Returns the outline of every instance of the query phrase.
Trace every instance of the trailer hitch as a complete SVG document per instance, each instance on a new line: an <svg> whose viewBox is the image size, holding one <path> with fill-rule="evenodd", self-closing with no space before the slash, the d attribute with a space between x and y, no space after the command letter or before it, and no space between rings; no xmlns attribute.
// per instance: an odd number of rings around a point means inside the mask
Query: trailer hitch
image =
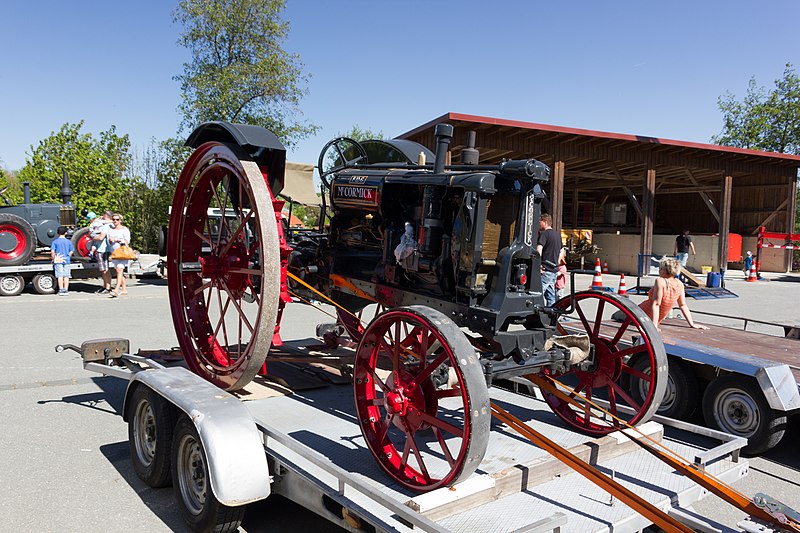
<svg viewBox="0 0 800 533"><path fill-rule="evenodd" d="M123 355L130 353L130 340L121 338L107 338L105 339L96 339L84 341L80 347L67 343L55 345L55 351L60 353L67 349L74 351L80 354L84 363L95 362L102 362L107 365L112 360L121 359Z"/></svg>

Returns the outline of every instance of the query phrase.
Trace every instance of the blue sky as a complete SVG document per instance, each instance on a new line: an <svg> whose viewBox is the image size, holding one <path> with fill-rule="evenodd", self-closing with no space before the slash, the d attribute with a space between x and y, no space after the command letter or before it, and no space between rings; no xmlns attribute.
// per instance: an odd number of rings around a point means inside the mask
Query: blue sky
<svg viewBox="0 0 800 533"><path fill-rule="evenodd" d="M290 160L315 163L324 142L355 125L396 136L449 111L596 130L705 142L722 127L716 98L729 90L741 98L751 77L770 88L788 61L800 69L800 51L796 39L796 24L800 17L800 3L790 0L759 2L731 1L616 2L610 1L423 1L289 0L284 16L292 24L286 50L299 54L311 79L301 108L306 119L322 127L316 136L302 141L289 154ZM96 134L115 124L119 133L128 133L135 148L142 150L151 138L162 139L175 134L180 120L176 110L181 90L172 77L180 73L188 53L176 43L180 29L170 21L175 2L151 0L132 2L99 1L5 0L0 6L0 155L4 168L19 169L34 145L67 122L87 121L83 131Z"/></svg>

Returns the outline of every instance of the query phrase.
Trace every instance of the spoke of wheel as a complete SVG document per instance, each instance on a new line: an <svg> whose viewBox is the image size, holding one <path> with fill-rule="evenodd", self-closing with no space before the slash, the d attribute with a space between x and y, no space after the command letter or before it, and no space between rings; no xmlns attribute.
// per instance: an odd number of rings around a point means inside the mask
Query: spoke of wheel
<svg viewBox="0 0 800 533"><path fill-rule="evenodd" d="M223 308L221 295L221 291L217 290L219 307L220 311L220 321L222 325L223 336L225 341L225 352L228 360L228 364L230 364L230 359L228 349L229 343L227 333L227 329L224 318L226 314L223 312ZM225 306L227 309L227 305L230 301L230 295L228 295L229 299Z"/></svg>
<svg viewBox="0 0 800 533"><path fill-rule="evenodd" d="M245 274L255 276L261 276L262 272L258 269L248 268L240 268L234 267L228 269L228 273Z"/></svg>
<svg viewBox="0 0 800 533"><path fill-rule="evenodd" d="M388 387L372 368L368 367L367 366L367 370L372 377L374 381L381 389L385 394L391 391Z"/></svg>
<svg viewBox="0 0 800 533"><path fill-rule="evenodd" d="M441 432L438 428L434 427L432 429L448 462L451 467L455 464L455 460L452 455Z"/></svg>
<svg viewBox="0 0 800 533"><path fill-rule="evenodd" d="M585 389L585 397L588 401L584 403L584 424L587 425L590 423L591 413L591 409L590 404L592 397L592 389L593 388L589 387Z"/></svg>
<svg viewBox="0 0 800 533"><path fill-rule="evenodd" d="M431 479L424 462L422 458L422 455L412 434L406 426L406 431L407 439L410 439L410 444L413 451L417 459L417 461L426 483L430 483Z"/></svg>
<svg viewBox="0 0 800 533"><path fill-rule="evenodd" d="M212 189L217 202L217 205L220 206L221 212L221 221L219 225L219 229L217 237L217 243L216 250L220 250L221 241L223 232L222 228L223 224L227 230L227 233L231 233L227 221L226 213L227 201L227 187L225 187L226 193L225 197L226 201L223 207L222 201L220 201L216 185ZM223 186L224 178L217 184Z"/></svg>
<svg viewBox="0 0 800 533"><path fill-rule="evenodd" d="M392 358L393 368L395 372L399 372L400 362L400 340L399 342L400 334L400 326L401 322L397 321L395 324L394 349L394 352ZM396 379L399 379L399 375L400 374L396 375Z"/></svg>
<svg viewBox="0 0 800 533"><path fill-rule="evenodd" d="M209 237L202 233L197 229L195 228L193 231L195 235L199 237L202 241L209 245L212 249L213 251L213 243Z"/></svg>
<svg viewBox="0 0 800 533"><path fill-rule="evenodd" d="M594 327L593 338L598 338L600 329L602 322L603 312L605 304L605 300L599 300L598 305Z"/></svg>
<svg viewBox="0 0 800 533"><path fill-rule="evenodd" d="M381 434L376 434L378 446L379 446L383 443L387 436L388 431L395 415L387 413L386 417L384 419L384 423L381 429Z"/></svg>
<svg viewBox="0 0 800 533"><path fill-rule="evenodd" d="M421 385L430 375L436 369L448 359L448 355L445 351L431 363L426 365L424 369L415 377L414 381L416 384L415 389Z"/></svg>
<svg viewBox="0 0 800 533"><path fill-rule="evenodd" d="M233 296L224 281L220 280L220 283L230 299L233 303L239 313L240 318L245 324L248 328L251 334L254 334L254 327L250 323L240 305L237 301Z"/></svg>
<svg viewBox="0 0 800 533"><path fill-rule="evenodd" d="M611 341L611 346L616 346L619 341L624 333L632 322L632 317L627 317L624 322L620 326L620 327L615 336Z"/></svg>
<svg viewBox="0 0 800 533"><path fill-rule="evenodd" d="M210 311L211 304L211 300L213 296L214 288L213 280L211 280L211 284L210 289L207 293L205 301L205 307L207 313L209 309Z"/></svg>
<svg viewBox="0 0 800 533"><path fill-rule="evenodd" d="M586 387L586 383L581 383L580 386L572 390L569 395L570 398L575 398L577 394L578 394Z"/></svg>
<svg viewBox="0 0 800 533"><path fill-rule="evenodd" d="M449 389L440 389L435 391L433 395L433 399L439 399L451 397L460 397L462 394L460 388L453 388Z"/></svg>
<svg viewBox="0 0 800 533"><path fill-rule="evenodd" d="M463 430L449 423L428 414L420 410L419 414L420 418L429 423L431 426L439 428L457 437L463 438ZM465 413L465 416L468 416L468 413Z"/></svg>
<svg viewBox="0 0 800 533"><path fill-rule="evenodd" d="M626 403L637 411L637 412L641 410L641 406L630 397L624 389L614 382L610 380L609 384L615 391Z"/></svg>
<svg viewBox="0 0 800 533"><path fill-rule="evenodd" d="M619 423L617 420L618 414L617 407L616 394L614 390L610 385L606 387L608 393L609 409L613 416L612 421L615 427L619 427Z"/></svg>
<svg viewBox="0 0 800 533"><path fill-rule="evenodd" d="M212 335L216 338L219 331L221 327L225 325L224 321L224 317L227 311L228 306L230 302L230 299L228 299L221 313L220 319Z"/></svg>
<svg viewBox="0 0 800 533"><path fill-rule="evenodd" d="M638 378L644 381L649 382L651 381L651 375L641 371L629 365L623 364L621 369L622 371Z"/></svg>
<svg viewBox="0 0 800 533"><path fill-rule="evenodd" d="M253 213L252 209L247 214L243 222L241 222L228 242L223 250L220 252L219 257L223 257L227 254L237 238L249 220Z"/></svg>
<svg viewBox="0 0 800 533"><path fill-rule="evenodd" d="M372 406L380 407L384 405L385 399L376 397L371 399L367 400L367 405Z"/></svg>
<svg viewBox="0 0 800 533"><path fill-rule="evenodd" d="M623 358L629 355L633 355L638 353L647 351L648 349L647 345L641 344L643 345L635 345L629 348L615 352L611 356L612 360L615 360Z"/></svg>
<svg viewBox="0 0 800 533"><path fill-rule="evenodd" d="M206 289L210 287L212 287L213 283L210 279L208 282L204 283L193 292L192 296L195 297Z"/></svg>
<svg viewBox="0 0 800 533"><path fill-rule="evenodd" d="M411 449L411 437L409 433L406 433L405 436L406 436L402 455L399 467L400 467L400 470L403 470L407 464L408 456L409 452Z"/></svg>
<svg viewBox="0 0 800 533"><path fill-rule="evenodd" d="M579 304L576 301L575 308L582 323L586 332L591 336L592 330ZM594 340L594 338L591 339Z"/></svg>

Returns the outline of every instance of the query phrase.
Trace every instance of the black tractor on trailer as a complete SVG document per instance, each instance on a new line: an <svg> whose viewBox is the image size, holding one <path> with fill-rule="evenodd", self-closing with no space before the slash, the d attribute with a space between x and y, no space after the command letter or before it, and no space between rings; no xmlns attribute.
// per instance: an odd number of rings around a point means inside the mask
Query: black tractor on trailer
<svg viewBox="0 0 800 533"><path fill-rule="evenodd" d="M418 144L395 141L358 142L340 137L324 147L318 164L323 185L323 213L317 230L285 235L281 217L285 151L275 135L261 128L217 122L201 125L186 142L195 149L179 178L172 206L167 247L170 302L178 340L189 368L224 389L242 389L263 367L270 345L280 345L279 325L282 308L293 296L329 300L337 306L339 318L358 346L353 364L355 412L369 448L386 473L406 488L427 491L465 479L476 469L487 448L490 418L487 386L497 379L523 376L559 382L570 394L545 394L549 405L564 422L590 434L603 435L621 426L585 400L604 400L610 413L632 424L647 420L658 409L666 382L666 357L660 335L639 307L613 295L591 291L575 293L549 307L544 302L541 283L541 258L537 252L538 224L549 168L533 158L480 166L474 147L460 164L446 164L453 127L439 124L433 165L421 160L432 153ZM582 333L567 336L558 319L569 312L578 315ZM224 231L210 232L209 212L224 211ZM647 358L653 371L646 373L627 365L632 356ZM622 384L625 376L646 392L638 402ZM610 314L620 310L625 318L609 331ZM374 318L367 324L365 311L377 308Z"/></svg>

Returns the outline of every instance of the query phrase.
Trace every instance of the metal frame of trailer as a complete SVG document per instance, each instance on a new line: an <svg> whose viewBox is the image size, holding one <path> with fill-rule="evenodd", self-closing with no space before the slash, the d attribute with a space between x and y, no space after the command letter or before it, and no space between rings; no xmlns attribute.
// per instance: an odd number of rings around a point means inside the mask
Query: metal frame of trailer
<svg viewBox="0 0 800 533"><path fill-rule="evenodd" d="M51 279L53 287L57 287L54 275L53 265L50 261L44 260L36 260L22 265L12 266L0 266L0 284L5 285L6 281L5 278L17 278L16 283L11 283L10 287L19 286L10 292L3 291L1 295L15 295L21 293L27 283L38 276L49 275ZM69 265L74 279L86 279L100 276L98 267L98 263L76 260ZM36 291L43 294L51 292L45 289L51 285L49 282L35 287Z"/></svg>
<svg viewBox="0 0 800 533"><path fill-rule="evenodd" d="M70 348L81 353L85 369L129 381L123 413L128 422L131 398L136 388L147 387L191 419L205 451L210 489L217 500L228 506L241 506L279 493L350 531L468 531L472 532L639 531L651 522L560 463L497 421L493 422L489 448L477 472L462 483L423 494L414 493L392 482L381 470L362 441L359 426L353 415L351 387L331 386L318 390L245 400L256 395L251 390L239 397L218 388L181 366L167 367L149 358L130 354L129 341L122 339L102 339L83 342L82 347L63 345L56 349ZM543 401L492 387L492 399L559 444L691 528L715 528L714 522L697 516L687 508L707 493L700 487L665 464L658 462L621 432L597 439L581 434L561 425ZM681 429L727 441L711 451L675 441L662 441L681 456L693 458L697 467L728 483L747 475L748 462L737 457L746 440L677 422ZM650 438L663 439L663 425L650 421L642 429Z"/></svg>

